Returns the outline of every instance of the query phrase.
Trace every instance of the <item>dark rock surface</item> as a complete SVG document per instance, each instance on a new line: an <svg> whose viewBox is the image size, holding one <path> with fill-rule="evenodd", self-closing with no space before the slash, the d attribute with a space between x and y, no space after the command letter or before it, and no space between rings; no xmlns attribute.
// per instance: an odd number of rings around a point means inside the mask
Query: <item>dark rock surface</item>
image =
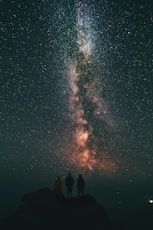
<svg viewBox="0 0 153 230"><path fill-rule="evenodd" d="M24 195L21 200L21 204L16 211L11 217L7 217L2 220L0 224L0 230L16 229L16 230L20 229L24 230L25 229L39 229L47 230L49 229L58 230L65 229L70 230L68 229L79 230L85 229L92 230L101 229L106 230L110 229L109 227L109 223L106 211L102 206L100 206L92 196L73 197L72 199L67 200L62 193L58 193L48 188L43 188L43 189L30 193Z"/></svg>

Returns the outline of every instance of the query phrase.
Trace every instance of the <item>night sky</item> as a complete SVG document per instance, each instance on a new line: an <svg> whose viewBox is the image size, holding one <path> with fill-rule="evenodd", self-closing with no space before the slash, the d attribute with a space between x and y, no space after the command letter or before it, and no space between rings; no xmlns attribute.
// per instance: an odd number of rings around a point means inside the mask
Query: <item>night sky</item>
<svg viewBox="0 0 153 230"><path fill-rule="evenodd" d="M65 177L70 171L76 180L78 173L82 173L86 181L86 192L92 195L102 203L123 204L142 203L153 197L153 49L153 6L152 1L144 0L111 1L105 0L94 1L34 0L28 1L20 0L0 0L0 66L1 88L0 101L1 105L0 146L0 200L2 204L0 213L4 214L18 203L20 198L25 192L30 192L43 187L53 187L53 182L56 176L60 175L64 182ZM74 188L74 196L76 192Z"/></svg>

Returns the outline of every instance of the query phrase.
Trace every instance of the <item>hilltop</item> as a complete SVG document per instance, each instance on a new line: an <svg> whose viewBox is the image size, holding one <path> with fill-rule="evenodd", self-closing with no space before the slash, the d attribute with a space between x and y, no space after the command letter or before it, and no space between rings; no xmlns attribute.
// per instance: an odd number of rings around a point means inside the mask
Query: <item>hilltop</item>
<svg viewBox="0 0 153 230"><path fill-rule="evenodd" d="M20 229L25 230L23 229L35 230L44 229L42 230L49 229L58 230L65 229L69 230L71 229L76 230L89 229L101 229L106 230L110 229L109 226L109 222L106 210L102 206L98 204L93 196L87 195L80 197L74 197L70 199L66 199L66 198L62 193L58 193L48 188L43 188L37 191L29 193L23 195L21 199L21 203L17 209L12 216L3 219L0 224L0 230L16 229L16 230Z"/></svg>

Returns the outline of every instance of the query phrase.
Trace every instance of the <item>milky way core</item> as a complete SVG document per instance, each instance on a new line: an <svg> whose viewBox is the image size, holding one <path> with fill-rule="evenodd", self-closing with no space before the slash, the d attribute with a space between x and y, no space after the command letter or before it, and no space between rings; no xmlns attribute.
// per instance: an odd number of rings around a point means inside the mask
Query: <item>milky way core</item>
<svg viewBox="0 0 153 230"><path fill-rule="evenodd" d="M96 70L96 65L94 55L94 48L97 44L94 44L94 30L93 26L94 20L92 17L91 10L87 4L78 2L75 7L76 13L75 12L76 17L75 24L76 38L75 42L76 48L72 56L67 58L68 80L70 90L69 97L69 117L71 125L70 137L65 151L69 162L76 167L81 167L83 169L91 171L98 170L108 172L114 171L116 167L115 161L111 159L110 153L112 152L110 132L113 127L113 120L112 120L106 103L100 96L98 90L98 76Z"/></svg>

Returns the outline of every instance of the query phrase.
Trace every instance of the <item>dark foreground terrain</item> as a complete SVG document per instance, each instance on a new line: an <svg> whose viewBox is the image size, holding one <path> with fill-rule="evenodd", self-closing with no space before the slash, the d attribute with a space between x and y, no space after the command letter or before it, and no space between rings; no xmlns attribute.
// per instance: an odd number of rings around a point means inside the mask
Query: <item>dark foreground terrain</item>
<svg viewBox="0 0 153 230"><path fill-rule="evenodd" d="M41 229L45 230L48 229L52 230L70 229L76 230L89 229L87 230L100 229L106 230L110 229L109 220L105 209L97 203L95 199L91 196L75 197L71 199L66 199L62 193L58 193L49 189L50 188L45 188L38 191L24 195L21 200L21 204L13 215L9 217L3 218L0 223L0 229L3 230L14 229L18 230L18 229L22 230L26 229L30 230Z"/></svg>
<svg viewBox="0 0 153 230"><path fill-rule="evenodd" d="M21 199L21 203L13 215L3 218L0 222L0 230L13 230L11 229L22 230L33 230L37 229L48 230L60 230L64 229L69 230L109 230L153 230L153 205L146 205L145 207L129 208L107 208L107 210L96 202L96 200L91 196L74 197L68 200L62 193L58 193L48 188L44 188L35 192L29 193L24 195Z"/></svg>

